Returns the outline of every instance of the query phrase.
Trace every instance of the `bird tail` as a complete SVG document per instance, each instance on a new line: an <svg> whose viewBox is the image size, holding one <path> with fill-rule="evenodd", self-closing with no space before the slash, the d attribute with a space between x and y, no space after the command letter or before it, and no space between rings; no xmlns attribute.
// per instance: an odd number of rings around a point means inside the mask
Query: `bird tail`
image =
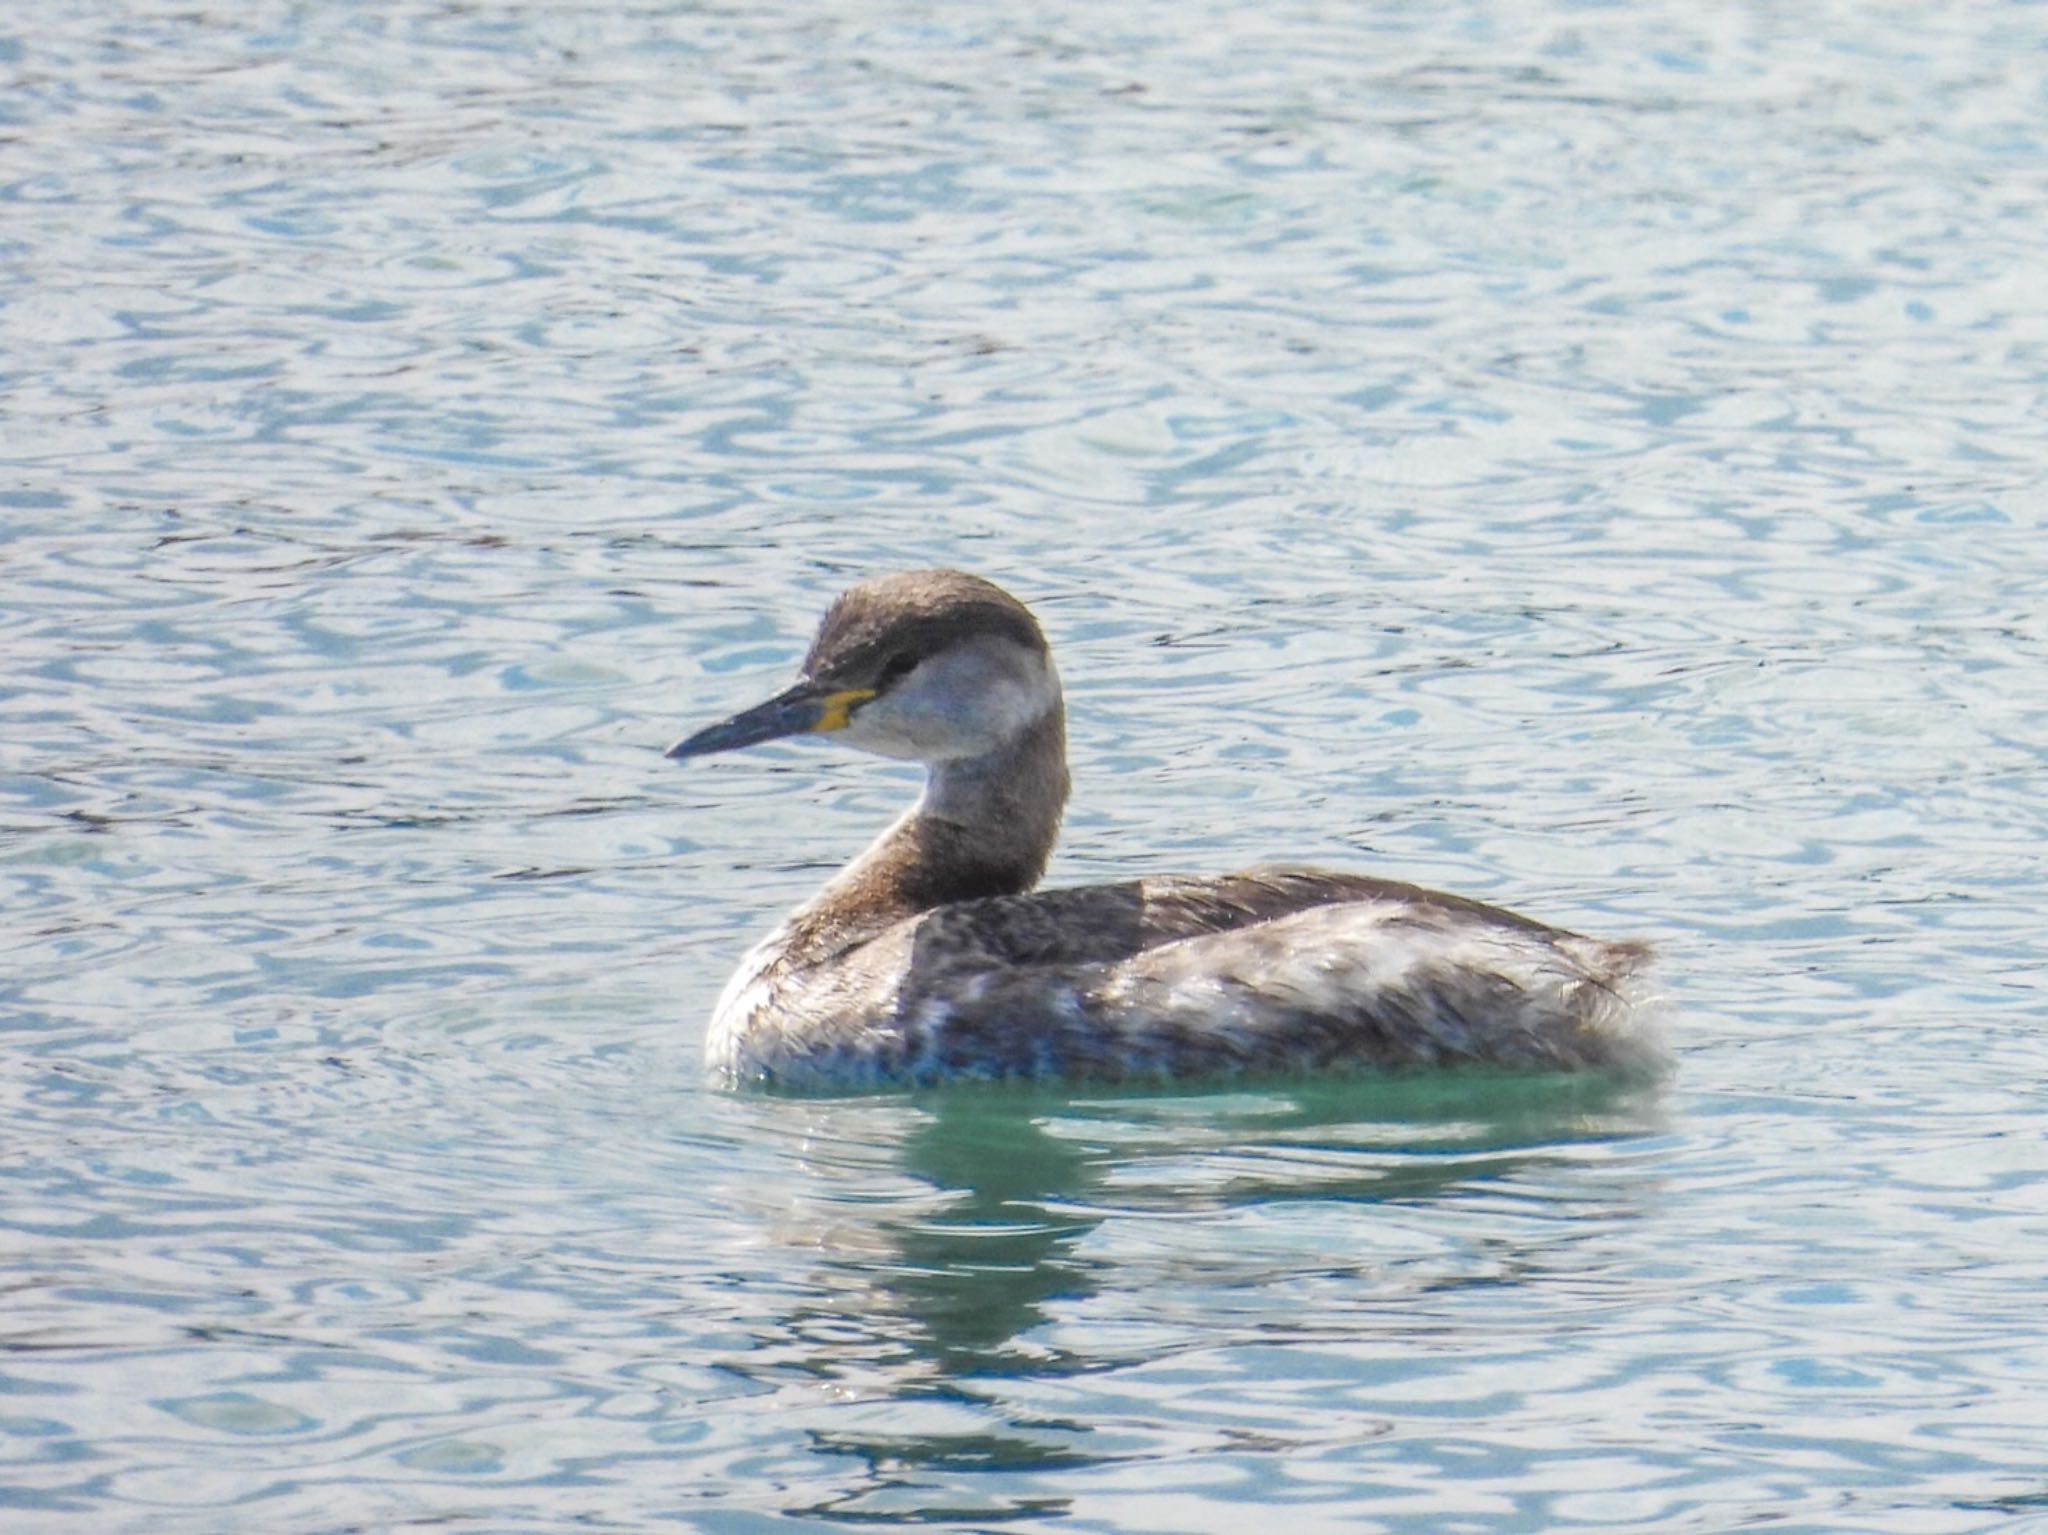
<svg viewBox="0 0 2048 1535"><path fill-rule="evenodd" d="M1575 1039L1588 1064L1626 1076L1652 1077L1669 1070L1673 1057L1665 1032L1665 1006L1646 974L1655 956L1651 945L1636 941L1609 941L1569 935L1557 943L1577 973L1566 989Z"/></svg>

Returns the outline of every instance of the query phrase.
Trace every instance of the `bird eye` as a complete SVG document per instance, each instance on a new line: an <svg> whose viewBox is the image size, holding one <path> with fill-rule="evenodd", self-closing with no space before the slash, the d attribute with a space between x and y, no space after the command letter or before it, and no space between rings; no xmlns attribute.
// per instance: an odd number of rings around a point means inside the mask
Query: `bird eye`
<svg viewBox="0 0 2048 1535"><path fill-rule="evenodd" d="M898 652L889 657L882 667L877 680L879 686L887 686L901 679L914 669L918 663L916 655L908 652Z"/></svg>

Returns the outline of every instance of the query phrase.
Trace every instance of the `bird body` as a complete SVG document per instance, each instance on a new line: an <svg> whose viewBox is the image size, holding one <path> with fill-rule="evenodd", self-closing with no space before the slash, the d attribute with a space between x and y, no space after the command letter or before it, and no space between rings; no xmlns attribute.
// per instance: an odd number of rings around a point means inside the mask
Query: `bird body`
<svg viewBox="0 0 2048 1535"><path fill-rule="evenodd" d="M1637 993L1645 946L1587 938L1464 898L1366 876L1292 866L1036 891L1067 795L1063 704L1048 648L1029 610L989 583L955 572L921 570L856 586L828 611L795 687L669 749L686 758L789 735L828 732L873 752L925 762L927 785L916 805L745 957L718 1001L706 1046L710 1068L730 1084L845 1091L983 1078L1123 1082L1476 1065L1518 1070L1645 1072L1663 1060Z"/></svg>

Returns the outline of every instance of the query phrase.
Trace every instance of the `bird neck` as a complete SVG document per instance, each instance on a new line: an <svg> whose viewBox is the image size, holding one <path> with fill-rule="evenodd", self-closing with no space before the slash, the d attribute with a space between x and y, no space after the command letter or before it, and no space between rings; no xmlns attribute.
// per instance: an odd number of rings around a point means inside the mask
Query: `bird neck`
<svg viewBox="0 0 2048 1535"><path fill-rule="evenodd" d="M1063 708L1057 701L1043 717L984 756L950 759L929 765L925 791L917 803L811 901L797 920L815 934L835 933L856 942L904 918L954 902L1027 892L1042 875L1055 841L1068 792Z"/></svg>

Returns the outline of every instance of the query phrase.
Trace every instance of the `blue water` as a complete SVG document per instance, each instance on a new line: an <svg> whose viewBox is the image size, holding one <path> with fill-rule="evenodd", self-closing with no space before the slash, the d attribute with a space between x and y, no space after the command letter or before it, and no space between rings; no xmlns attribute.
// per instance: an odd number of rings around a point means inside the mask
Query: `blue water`
<svg viewBox="0 0 2048 1535"><path fill-rule="evenodd" d="M2037 5L1342 4L462 5L56 0L0 23L0 1520L27 1532L758 1530L836 1523L1094 1531L2048 1530L2048 1152L2042 911L2048 908L2048 11ZM726 1097L699 1083L701 1024L737 953L912 792L901 769L800 746L679 768L659 748L779 685L824 600L859 575L924 562L975 568L1038 607L1065 670L1078 789L1055 881L1290 859L1381 870L1659 946L1680 1066L1662 1089L1462 1079L1134 1096L980 1093L808 1103Z"/></svg>

